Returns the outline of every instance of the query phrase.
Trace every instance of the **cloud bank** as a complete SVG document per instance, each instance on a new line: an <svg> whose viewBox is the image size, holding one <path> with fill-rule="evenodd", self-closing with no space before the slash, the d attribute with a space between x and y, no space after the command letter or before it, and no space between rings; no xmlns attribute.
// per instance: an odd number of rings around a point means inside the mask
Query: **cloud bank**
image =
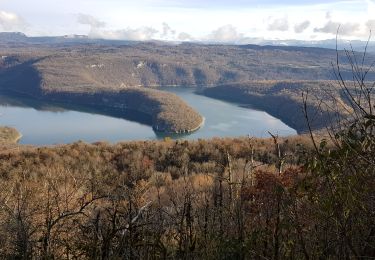
<svg viewBox="0 0 375 260"><path fill-rule="evenodd" d="M314 29L314 32L331 34L335 34L339 33L340 35L349 36L357 35L360 29L360 24L358 23L345 23L341 24L337 22L334 22L330 20L323 27Z"/></svg>
<svg viewBox="0 0 375 260"><path fill-rule="evenodd" d="M170 36L174 36L176 33L176 31L171 28L167 23L163 22L162 25L162 29L161 38L168 38Z"/></svg>
<svg viewBox="0 0 375 260"><path fill-rule="evenodd" d="M195 39L189 34L184 32L180 32L182 33L179 33L177 39L181 41L192 41Z"/></svg>
<svg viewBox="0 0 375 260"><path fill-rule="evenodd" d="M154 39L154 37L158 32L159 31L151 27L141 27L139 28L128 28L120 30L104 30L94 29L90 31L89 36L91 38L107 39L118 40L142 41L146 41Z"/></svg>
<svg viewBox="0 0 375 260"><path fill-rule="evenodd" d="M77 19L78 24L89 25L93 28L102 28L106 26L106 23L101 21L98 19L90 15L84 14L78 14Z"/></svg>
<svg viewBox="0 0 375 260"><path fill-rule="evenodd" d="M375 32L375 19L371 20L368 20L366 24L367 29L373 31L371 32Z"/></svg>
<svg viewBox="0 0 375 260"><path fill-rule="evenodd" d="M271 40L323 40L333 38L336 31L336 26L340 23L346 39L366 39L370 27L373 31L373 23L369 20L374 20L375 8L375 0L306 0L302 1L292 0L279 1L275 0L151 0L66 0L62 1L40 0L0 0L0 30L20 30L32 36L84 34L118 37L123 36L142 39L151 37L160 40L172 41L193 39L199 41L208 41L209 38L227 42L231 40L255 38ZM21 30L25 23L17 14L21 16L27 21L27 30ZM216 28L226 24L232 25L222 28ZM350 31L355 31L354 35L349 35ZM351 24L355 26L347 28Z"/></svg>
<svg viewBox="0 0 375 260"><path fill-rule="evenodd" d="M301 33L303 32L310 26L311 22L307 20L299 24L295 25L294 30L297 33Z"/></svg>
<svg viewBox="0 0 375 260"><path fill-rule="evenodd" d="M19 16L17 14L0 10L0 29L7 31L16 31L25 29L27 26L26 22Z"/></svg>
<svg viewBox="0 0 375 260"><path fill-rule="evenodd" d="M272 21L268 26L268 30L273 31L287 31L289 28L289 23L287 18L280 18Z"/></svg>
<svg viewBox="0 0 375 260"><path fill-rule="evenodd" d="M119 30L112 30L106 29L106 23L93 16L86 14L78 14L77 19L78 24L87 25L91 26L88 35L90 38L103 39L122 40L141 41L145 41L153 39L158 32L159 31L151 27L128 28ZM173 32L169 26L165 23L163 26L163 34L167 35Z"/></svg>
<svg viewBox="0 0 375 260"><path fill-rule="evenodd" d="M147 26L119 28L115 28L103 21L93 16L86 14L78 14L77 19L78 24L89 26L90 29L88 35L91 38L95 38L119 40L145 41L154 40L177 41L193 41L210 42L236 44L244 44L253 43L257 39L261 39L261 36L254 34L251 39L248 33L258 30L258 28L251 28L238 27L232 24L228 24L215 29L210 32L209 27L206 33L202 32L200 36L193 35L184 31L178 31L171 27L169 23L163 22L157 27ZM280 18L271 16L264 20L262 25L259 30L264 35L272 34L276 39L293 34L297 37L303 37L309 33L311 39L319 37L320 38L331 37L337 33L338 28L340 28L339 33L342 36L355 37L363 37L367 35L370 29L375 30L375 19L365 20L358 22L351 22L341 23L332 19L332 15L329 11L322 14L327 20L321 27L315 25L317 21L313 19L307 19L299 21L296 19L289 20L288 16Z"/></svg>
<svg viewBox="0 0 375 260"><path fill-rule="evenodd" d="M241 41L244 37L244 35L243 34L238 32L236 27L235 27L232 25L228 24L228 25L223 26L211 32L212 33L208 36L208 40L210 41L219 42L236 42Z"/></svg>

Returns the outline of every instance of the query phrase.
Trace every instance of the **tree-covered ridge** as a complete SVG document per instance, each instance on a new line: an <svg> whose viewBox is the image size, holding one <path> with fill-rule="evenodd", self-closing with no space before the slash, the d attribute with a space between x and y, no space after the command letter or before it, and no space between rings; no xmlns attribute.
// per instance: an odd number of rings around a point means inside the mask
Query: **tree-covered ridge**
<svg viewBox="0 0 375 260"><path fill-rule="evenodd" d="M341 88L337 85L336 81L250 81L241 83L225 84L207 88L202 91L204 95L229 101L239 102L248 106L266 111L270 114L282 120L287 124L295 129L300 133L305 133L309 130L303 110L304 108L302 93L308 92L307 111L311 119L311 123L314 130L321 130L332 123L332 118L349 116L353 111L348 99ZM355 91L352 82L346 82L349 88ZM367 84L371 85L373 83L369 82Z"/></svg>
<svg viewBox="0 0 375 260"><path fill-rule="evenodd" d="M111 111L117 115L125 115L131 111L136 111L145 115L146 119L146 123L152 125L155 130L168 133L184 133L196 130L203 124L203 119L198 112L189 106L180 98L174 94L156 90L139 87L130 87L112 88L109 86L106 88L99 88L94 84L90 85L90 91L79 85L79 81L74 81L74 77L68 76L61 72L55 74L65 76L66 80L51 82L48 81L48 77L43 76L44 72L37 69L37 64L45 58L30 59L25 56L7 56L2 63L2 69L0 72L0 90L13 94L29 97L44 101L53 101L68 104L88 106ZM62 84L69 84L70 88L59 88L53 87Z"/></svg>
<svg viewBox="0 0 375 260"><path fill-rule="evenodd" d="M335 79L330 64L335 54L334 50L318 48L284 47L247 45L241 46L184 44L178 45L143 43L122 46L106 45L84 45L79 43L65 46L41 44L22 47L4 48L1 53L4 59L0 60L0 64L17 64L17 61L34 60L33 64L42 79L44 89L52 91L91 91L107 89L118 89L125 86L167 86L171 85L196 86L202 86L251 81L268 80L330 80ZM343 75L348 79L351 79L351 66L345 59L345 52L339 52ZM375 74L371 71L367 76L369 80L375 79Z"/></svg>

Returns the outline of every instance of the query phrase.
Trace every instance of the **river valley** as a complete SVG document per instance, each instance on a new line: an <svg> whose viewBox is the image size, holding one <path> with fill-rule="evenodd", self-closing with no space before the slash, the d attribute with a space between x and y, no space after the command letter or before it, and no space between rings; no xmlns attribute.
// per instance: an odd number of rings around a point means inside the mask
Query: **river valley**
<svg viewBox="0 0 375 260"><path fill-rule="evenodd" d="M102 111L98 109L68 106L60 104L50 104L18 97L0 96L0 124L14 127L22 133L22 139L18 142L22 144L43 145L70 143L80 140L88 142L104 141L115 142L130 140L154 140L166 137L191 139L221 137L229 137L249 135L259 137L268 137L268 131L283 136L296 134L295 130L265 112L243 107L239 104L221 101L197 94L195 88L160 88L163 90L174 93L199 112L205 119L203 126L196 131L187 135L167 135L155 132L140 115L131 114L124 116L108 111Z"/></svg>

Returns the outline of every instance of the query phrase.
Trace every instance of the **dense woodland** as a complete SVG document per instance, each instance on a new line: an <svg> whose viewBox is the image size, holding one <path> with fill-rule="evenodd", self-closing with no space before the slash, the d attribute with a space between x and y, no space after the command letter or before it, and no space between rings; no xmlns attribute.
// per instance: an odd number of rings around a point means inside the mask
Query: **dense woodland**
<svg viewBox="0 0 375 260"><path fill-rule="evenodd" d="M308 136L287 138L255 139L250 138L183 141L133 142L111 145L104 143L89 144L79 143L54 147L6 147L0 154L1 198L0 219L0 255L9 259L41 258L46 259L189 259L197 258L214 259L236 259L263 258L270 259L363 258L375 255L374 191L375 185L374 136L356 136L351 131L343 132L334 139L337 143L321 140L317 151ZM365 122L374 127L374 119Z"/></svg>
<svg viewBox="0 0 375 260"><path fill-rule="evenodd" d="M0 55L7 58L0 59L0 68L28 63L37 71L42 80L42 88L51 91L60 91L87 92L120 89L126 86L144 86L148 87L157 86L212 86L237 82L242 82L272 80L280 81L299 80L334 80L331 63L336 53L333 49L247 45L241 46L217 45L183 44L175 45L148 43L141 43L118 46L113 45L87 44L76 44L63 46L57 45L31 45L3 48ZM345 58L345 51L339 51L339 58L341 63L343 76L351 81L351 65ZM366 79L375 80L375 72L369 72ZM374 59L374 54L368 54L367 65Z"/></svg>

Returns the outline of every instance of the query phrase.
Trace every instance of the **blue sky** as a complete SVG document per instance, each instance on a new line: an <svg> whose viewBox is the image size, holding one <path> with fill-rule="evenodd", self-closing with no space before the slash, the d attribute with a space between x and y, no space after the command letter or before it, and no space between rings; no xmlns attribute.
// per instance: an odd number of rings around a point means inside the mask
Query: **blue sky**
<svg viewBox="0 0 375 260"><path fill-rule="evenodd" d="M134 1L126 0L0 0L0 31L21 31L29 35L57 35L84 34L94 38L126 39L131 40L147 40L151 39L181 41L208 41L238 43L254 42L258 39L279 39L318 40L334 38L337 27L341 26L340 37L350 39L366 39L371 28L375 32L375 0L309 0L305 1L289 0L285 1L267 0L231 0L138 0Z"/></svg>

